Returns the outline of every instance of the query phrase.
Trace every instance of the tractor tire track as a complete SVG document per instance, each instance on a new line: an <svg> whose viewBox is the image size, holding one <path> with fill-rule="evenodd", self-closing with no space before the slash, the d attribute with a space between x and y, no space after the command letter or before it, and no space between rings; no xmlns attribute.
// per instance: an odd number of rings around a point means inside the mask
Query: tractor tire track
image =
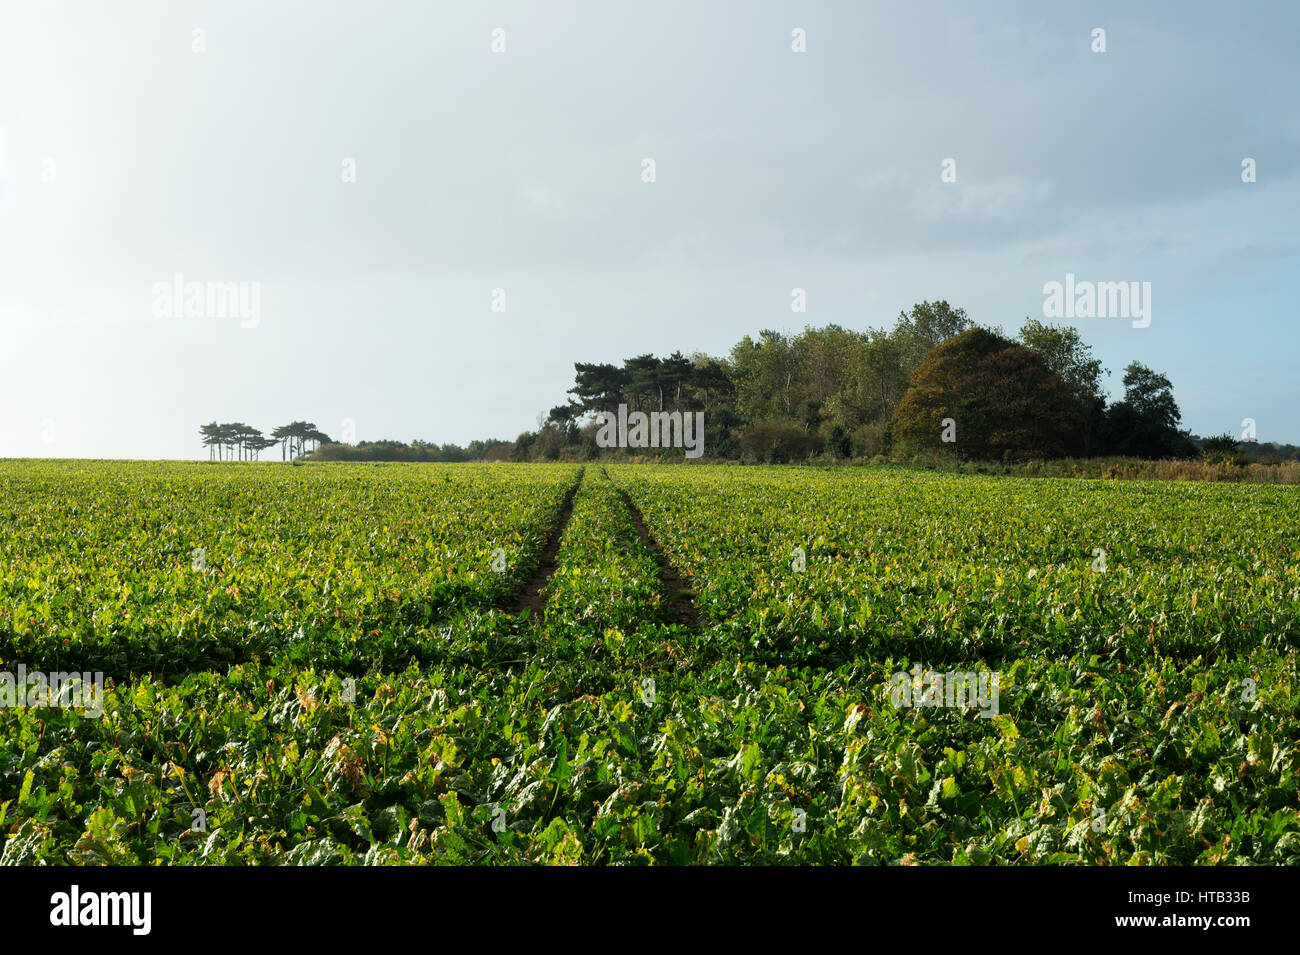
<svg viewBox="0 0 1300 955"><path fill-rule="evenodd" d="M532 617L539 615L547 602L542 594L556 567L556 559L561 541L572 515L576 494L582 483L586 468L579 471L577 479L567 491L558 515L547 532L538 565L523 586L514 603L512 613L519 616L526 608Z"/></svg>
<svg viewBox="0 0 1300 955"><path fill-rule="evenodd" d="M639 538L643 546L652 553L659 566L661 579L671 622L692 629L698 628L699 622L690 587L668 558L660 544L648 531L642 515L625 490L619 487L619 493L632 518Z"/></svg>

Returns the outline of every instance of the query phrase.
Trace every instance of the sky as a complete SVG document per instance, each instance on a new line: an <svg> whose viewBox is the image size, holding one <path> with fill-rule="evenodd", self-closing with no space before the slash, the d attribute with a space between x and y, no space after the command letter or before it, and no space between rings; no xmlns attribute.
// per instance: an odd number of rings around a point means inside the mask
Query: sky
<svg viewBox="0 0 1300 955"><path fill-rule="evenodd" d="M614 361L645 352L726 354L744 334L816 326L883 327L917 301L945 299L980 323L1015 332L1027 317L1043 319L1046 282L1151 282L1151 324L1098 316L1072 320L1108 370L1111 396L1121 397L1123 367L1136 358L1168 376L1191 432L1239 434L1250 417L1259 440L1300 442L1300 346L1293 286L1300 275L1300 69L1293 51L1300 5L1175 3L542 2L4 2L0 9L0 457L207 458L197 428L212 419L271 427L304 418L334 437L467 443L476 438L512 439L565 397L576 361ZM221 313L220 282L244 293L244 311ZM806 312L792 312L792 289L805 290ZM1244 159L1254 159L1255 182L1243 182Z"/></svg>

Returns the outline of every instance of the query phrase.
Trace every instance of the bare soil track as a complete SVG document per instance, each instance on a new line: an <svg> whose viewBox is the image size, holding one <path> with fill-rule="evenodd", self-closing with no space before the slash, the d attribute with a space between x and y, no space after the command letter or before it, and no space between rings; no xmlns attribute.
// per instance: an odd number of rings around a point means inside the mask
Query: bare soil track
<svg viewBox="0 0 1300 955"><path fill-rule="evenodd" d="M662 547L648 531L641 513L624 490L620 488L619 492L632 517L639 537L643 545L652 552L659 567L670 622L694 629L698 626L698 618L688 584L668 559Z"/></svg>
<svg viewBox="0 0 1300 955"><path fill-rule="evenodd" d="M572 515L576 493L582 482L584 472L579 472L578 478L568 490L557 518L548 530L538 566L525 584L516 601L512 612L517 615L528 609L531 617L540 614L546 602L542 594L547 583L554 572L560 543Z"/></svg>

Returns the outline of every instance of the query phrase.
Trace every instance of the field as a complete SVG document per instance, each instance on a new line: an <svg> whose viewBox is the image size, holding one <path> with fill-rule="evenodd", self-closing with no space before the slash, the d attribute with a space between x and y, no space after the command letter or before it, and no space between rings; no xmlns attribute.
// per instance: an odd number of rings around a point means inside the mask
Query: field
<svg viewBox="0 0 1300 955"><path fill-rule="evenodd" d="M627 465L289 465L0 461L0 672L103 671L102 716L89 707L0 704L0 864L710 864L1300 864L1300 490L1271 485L1011 478L892 469Z"/></svg>

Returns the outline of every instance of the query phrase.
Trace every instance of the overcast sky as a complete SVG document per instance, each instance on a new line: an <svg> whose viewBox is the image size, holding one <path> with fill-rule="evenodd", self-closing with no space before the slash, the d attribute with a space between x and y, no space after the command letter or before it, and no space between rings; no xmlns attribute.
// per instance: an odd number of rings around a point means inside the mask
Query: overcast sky
<svg viewBox="0 0 1300 955"><path fill-rule="evenodd" d="M883 326L917 300L945 298L980 322L1016 330L1027 316L1041 318L1047 281L1150 281L1151 326L1100 317L1074 321L1109 369L1112 395L1135 357L1168 375L1192 432L1237 432L1252 417L1260 440L1300 441L1300 337L1294 284L1300 275L1297 4L794 3L424 2L3 2L0 28L0 456L205 457L196 429L214 418L270 428L303 417L334 436L434 440L511 439L564 397L575 360L614 362L645 351L725 354L743 334L813 325ZM241 282L259 294L257 318L166 316L156 285L183 282ZM794 287L806 289L807 313L791 312ZM1255 159L1257 182L1242 182L1244 158ZM956 182L940 181L946 158L956 160ZM1106 53L1093 52L1093 29L1105 29ZM806 31L806 53L792 51L793 30ZM645 158L655 160L655 182L642 181ZM493 311L493 289L504 289L504 311Z"/></svg>

